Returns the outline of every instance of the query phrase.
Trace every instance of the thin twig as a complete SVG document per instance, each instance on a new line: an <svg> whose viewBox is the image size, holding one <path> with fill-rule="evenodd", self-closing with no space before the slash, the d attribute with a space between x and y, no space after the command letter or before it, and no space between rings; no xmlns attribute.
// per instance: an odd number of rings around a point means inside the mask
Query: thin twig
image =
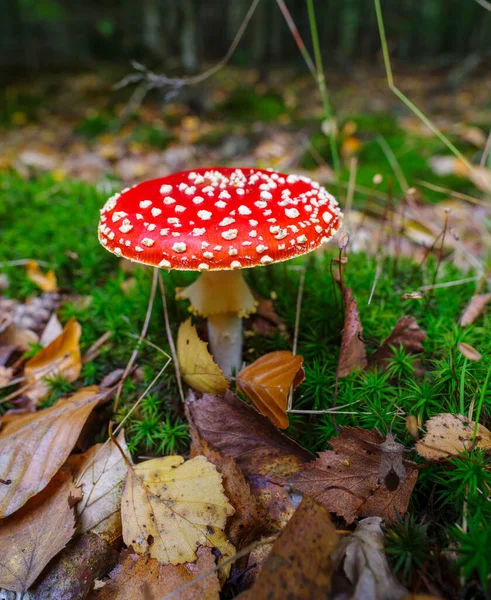
<svg viewBox="0 0 491 600"><path fill-rule="evenodd" d="M480 167L485 167L487 158L488 158L489 154L491 151L491 129L490 131L487 138L487 139L480 162Z"/></svg>
<svg viewBox="0 0 491 600"><path fill-rule="evenodd" d="M425 291L433 289L452 287L454 286L461 285L479 280L482 277L479 275L477 276L471 277L459 280L452 281L448 282L437 283L430 285L423 286L419 288L419 291Z"/></svg>
<svg viewBox="0 0 491 600"><path fill-rule="evenodd" d="M48 263L48 262L35 259L19 259L15 260L2 262L0 264L0 268L7 266L22 266L34 261L35 262L39 265L41 266L45 266L46 267L51 266L51 263Z"/></svg>
<svg viewBox="0 0 491 600"><path fill-rule="evenodd" d="M141 342L145 338L149 325L155 297L157 284L158 270L154 268L151 290L144 323L138 342L132 354L123 374L121 383L118 385L113 410L115 413L117 410L120 396L122 391L123 383L125 380L127 375L131 369L138 355Z"/></svg>
<svg viewBox="0 0 491 600"><path fill-rule="evenodd" d="M284 1L285 0L276 0L279 7L283 15L293 37L300 51L309 70L314 78L316 78L316 70L314 64L310 55L307 49L292 17Z"/></svg>
<svg viewBox="0 0 491 600"><path fill-rule="evenodd" d="M403 193L405 193L409 186L406 178L395 155L390 146L386 140L383 136L378 136L377 141L384 153L397 179Z"/></svg>
<svg viewBox="0 0 491 600"><path fill-rule="evenodd" d="M372 300L375 289L382 271L382 265L380 261L377 264L377 266L374 279L371 290L369 298L367 304L370 305Z"/></svg>
<svg viewBox="0 0 491 600"><path fill-rule="evenodd" d="M175 370L178 387L181 399L183 403L185 402L181 375L178 358L175 345L173 338L169 320L168 313L164 281L161 273L159 270L158 276L161 295L164 313L164 317L166 329L167 337L173 361Z"/></svg>
<svg viewBox="0 0 491 600"><path fill-rule="evenodd" d="M343 213L344 211L344 228L349 231L349 224L351 213L356 183L357 169L357 158L353 157L350 162L350 167L348 187L345 207Z"/></svg>
<svg viewBox="0 0 491 600"><path fill-rule="evenodd" d="M448 188L442 187L423 180L415 179L414 182L433 191L448 195L454 198L467 201L471 203L475 204L489 208L489 202L486 202L473 197L469 195L454 191Z"/></svg>

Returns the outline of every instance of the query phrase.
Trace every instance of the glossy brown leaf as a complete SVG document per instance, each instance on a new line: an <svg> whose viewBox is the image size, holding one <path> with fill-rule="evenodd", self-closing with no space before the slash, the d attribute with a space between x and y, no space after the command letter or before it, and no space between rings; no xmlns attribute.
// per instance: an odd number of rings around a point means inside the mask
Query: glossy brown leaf
<svg viewBox="0 0 491 600"><path fill-rule="evenodd" d="M157 560L132 554L126 557L110 574L110 581L102 588L97 600L136 600L145 598L159 600L178 590L209 570L210 574L194 584L179 592L173 597L177 600L218 600L220 589L216 572L212 572L216 565L214 557L210 548L200 547L197 552L198 556L197 562L178 565L161 565Z"/></svg>
<svg viewBox="0 0 491 600"><path fill-rule="evenodd" d="M336 530L326 509L312 499L305 497L286 527L274 543L270 554L258 575L253 587L240 596L245 600L264 600L286 598L294 598L298 600L329 597L333 567L332 555L338 541Z"/></svg>
<svg viewBox="0 0 491 600"><path fill-rule="evenodd" d="M352 373L362 369L366 366L367 362L366 350L364 344L360 338L363 331L359 315L357 304L350 287L345 289L344 297L345 303L345 317L343 331L342 340L337 373L338 377L345 377Z"/></svg>
<svg viewBox="0 0 491 600"><path fill-rule="evenodd" d="M75 531L75 519L73 505L82 497L82 492L73 483L71 473L66 470L61 470L43 491L34 497L14 515L0 521L0 546L1 550L0 567L0 587L20 593L25 592L35 580L51 559L68 543Z"/></svg>
<svg viewBox="0 0 491 600"><path fill-rule="evenodd" d="M236 379L238 389L249 398L257 410L269 418L278 427L283 429L288 427L289 421L286 411L288 395L291 387L295 388L304 380L304 373L302 367L303 357L298 355L294 356L290 351L275 351L261 357L237 374Z"/></svg>
<svg viewBox="0 0 491 600"><path fill-rule="evenodd" d="M383 369L388 361L392 358L394 353L393 348L398 348L403 347L408 354L418 354L424 351L422 343L426 338L425 332L421 330L414 317L410 316L404 316L399 319L389 336L384 340L379 348L372 356L369 362L369 368L376 368Z"/></svg>
<svg viewBox="0 0 491 600"><path fill-rule="evenodd" d="M108 397L108 391L93 386L81 389L68 399L59 401L52 407L30 414L17 416L13 421L7 422L0 432L0 479L12 481L9 485L0 485L0 518L7 516L17 510L30 498L42 490L64 463L78 439L81 430L90 413L99 402Z"/></svg>
<svg viewBox="0 0 491 600"><path fill-rule="evenodd" d="M50 389L47 379L60 376L70 382L75 381L81 373L82 364L79 343L81 332L81 327L75 319L70 319L65 326L61 334L26 363L25 368L25 374L28 378L27 381L30 387L26 394L31 400L38 401L48 393Z"/></svg>
<svg viewBox="0 0 491 600"><path fill-rule="evenodd" d="M406 512L408 504L418 473L415 464L407 460L401 460L405 471L405 478L392 492L380 479L381 465L384 458L381 445L384 440L378 432L355 428L344 428L338 438L331 439L332 450L322 452L317 460L304 466L300 472L292 476L290 480L293 488L313 497L330 511L342 517L350 524L355 517L368 516L379 516L387 520L395 520L397 512L402 515Z"/></svg>

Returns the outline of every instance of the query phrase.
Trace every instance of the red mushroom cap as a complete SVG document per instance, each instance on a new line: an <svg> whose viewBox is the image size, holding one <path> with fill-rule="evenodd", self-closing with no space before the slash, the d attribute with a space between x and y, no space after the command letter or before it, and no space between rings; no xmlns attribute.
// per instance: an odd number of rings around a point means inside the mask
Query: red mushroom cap
<svg viewBox="0 0 491 600"><path fill-rule="evenodd" d="M99 241L110 251L119 256L141 263L168 269L191 270L222 270L248 268L286 260L308 253L331 239L341 225L342 214L336 200L319 184L306 177L250 168L202 168L144 182L115 195L108 200L101 212L99 227Z"/></svg>

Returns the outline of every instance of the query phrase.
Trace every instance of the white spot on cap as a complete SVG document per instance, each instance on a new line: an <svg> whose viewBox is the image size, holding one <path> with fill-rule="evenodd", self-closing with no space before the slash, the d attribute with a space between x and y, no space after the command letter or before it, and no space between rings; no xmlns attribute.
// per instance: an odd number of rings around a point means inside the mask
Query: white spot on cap
<svg viewBox="0 0 491 600"><path fill-rule="evenodd" d="M139 203L140 208L144 209L147 208L152 205L152 201L150 200L144 200Z"/></svg>
<svg viewBox="0 0 491 600"><path fill-rule="evenodd" d="M320 242L321 244L325 244L329 242L330 240L330 238L325 236L321 238Z"/></svg>
<svg viewBox="0 0 491 600"><path fill-rule="evenodd" d="M297 243L302 244L307 242L307 238L306 235L303 234L297 237Z"/></svg>
<svg viewBox="0 0 491 600"><path fill-rule="evenodd" d="M239 261L232 261L230 265L232 269L240 269L242 265L241 264Z"/></svg>
<svg viewBox="0 0 491 600"><path fill-rule="evenodd" d="M256 246L256 251L259 253L261 253L267 250L267 246L263 245L260 245Z"/></svg>
<svg viewBox="0 0 491 600"><path fill-rule="evenodd" d="M119 228L119 230L123 233L127 233L133 229L133 226L128 219L124 219L123 223L122 224Z"/></svg>
<svg viewBox="0 0 491 600"><path fill-rule="evenodd" d="M219 226L227 226L235 222L235 219L229 217L225 217L219 224Z"/></svg>
<svg viewBox="0 0 491 600"><path fill-rule="evenodd" d="M202 241L201 244L201 249L207 248L209 245L209 243L205 241Z"/></svg>
<svg viewBox="0 0 491 600"><path fill-rule="evenodd" d="M148 247L149 247L153 246L155 242L153 239L147 238L143 238L141 241L141 243Z"/></svg>
<svg viewBox="0 0 491 600"><path fill-rule="evenodd" d="M274 259L267 255L261 257L260 262L264 264L272 263Z"/></svg>
<svg viewBox="0 0 491 600"><path fill-rule="evenodd" d="M177 201L173 198L169 196L166 196L163 201L165 205L170 205L176 202Z"/></svg>
<svg viewBox="0 0 491 600"><path fill-rule="evenodd" d="M177 242L173 244L172 249L176 252L181 253L186 251L187 247L185 243L183 242Z"/></svg>
<svg viewBox="0 0 491 600"><path fill-rule="evenodd" d="M197 212L197 214L200 219L204 220L208 220L211 218L212 214L210 211L202 210Z"/></svg>
<svg viewBox="0 0 491 600"><path fill-rule="evenodd" d="M204 198L200 196L195 196L193 199L193 203L197 205L201 204L204 200Z"/></svg>
<svg viewBox="0 0 491 600"><path fill-rule="evenodd" d="M267 207L267 202L263 201L257 201L253 204L259 208L262 209Z"/></svg>
<svg viewBox="0 0 491 600"><path fill-rule="evenodd" d="M122 255L122 252L120 248L119 247L115 247L114 250L114 254L119 257L123 256Z"/></svg>
<svg viewBox="0 0 491 600"><path fill-rule="evenodd" d="M179 218L175 217L171 217L167 219L167 221L169 224L180 225L180 221Z"/></svg>
<svg viewBox="0 0 491 600"><path fill-rule="evenodd" d="M238 211L240 215L249 215L251 214L251 210L246 206L245 205L241 205L238 207Z"/></svg>
<svg viewBox="0 0 491 600"><path fill-rule="evenodd" d="M175 211L178 212L184 212L186 209L187 208L181 205L176 205L175 207Z"/></svg>
<svg viewBox="0 0 491 600"><path fill-rule="evenodd" d="M223 247L220 245L216 245L214 248L215 251L221 251Z"/></svg>
<svg viewBox="0 0 491 600"><path fill-rule="evenodd" d="M317 233L321 233L323 232L323 228L319 225L315 225L315 230Z"/></svg>
<svg viewBox="0 0 491 600"><path fill-rule="evenodd" d="M228 191L224 190L220 193L219 198L221 199L225 198L226 199L230 199L231 197L230 193Z"/></svg>
<svg viewBox="0 0 491 600"><path fill-rule="evenodd" d="M215 205L216 206L219 208L224 208L228 205L222 200L220 200L216 202Z"/></svg>
<svg viewBox="0 0 491 600"><path fill-rule="evenodd" d="M245 194L245 190L241 188L238 188L236 191L237 194L239 195L243 195Z"/></svg>
<svg viewBox="0 0 491 600"><path fill-rule="evenodd" d="M112 216L112 221L113 223L118 221L122 218L127 216L127 213L122 211L117 211L119 212L114 212Z"/></svg>
<svg viewBox="0 0 491 600"><path fill-rule="evenodd" d="M299 212L296 208L288 208L290 209L285 209L285 215L289 218L296 218L298 217L300 213Z"/></svg>
<svg viewBox="0 0 491 600"><path fill-rule="evenodd" d="M326 224L330 222L332 219L332 214L327 211L322 214L322 218Z"/></svg>
<svg viewBox="0 0 491 600"><path fill-rule="evenodd" d="M143 248L139 246L135 246L135 250L138 252L143 252L144 250Z"/></svg>
<svg viewBox="0 0 491 600"><path fill-rule="evenodd" d="M192 235L196 236L200 236L204 234L206 232L206 228L194 228L192 231Z"/></svg>
<svg viewBox="0 0 491 600"><path fill-rule="evenodd" d="M136 216L137 220L143 220L144 216L139 213L136 213Z"/></svg>
<svg viewBox="0 0 491 600"><path fill-rule="evenodd" d="M221 233L221 235L224 239L229 240L235 239L237 237L238 231L237 229L231 229Z"/></svg>
<svg viewBox="0 0 491 600"><path fill-rule="evenodd" d="M165 236L168 235L169 231L169 228L162 228L159 233L160 233L161 236Z"/></svg>
<svg viewBox="0 0 491 600"><path fill-rule="evenodd" d="M205 263L200 263L198 266L198 271L209 270L209 265Z"/></svg>
<svg viewBox="0 0 491 600"><path fill-rule="evenodd" d="M262 199L266 200L270 200L274 197L272 195L269 191L263 190L265 191L261 191L260 196Z"/></svg>
<svg viewBox="0 0 491 600"><path fill-rule="evenodd" d="M235 248L231 247L229 250L228 254L231 256L234 256L238 254L238 250Z"/></svg>
<svg viewBox="0 0 491 600"><path fill-rule="evenodd" d="M170 194L169 193L173 190L172 185L166 184L165 184L160 187L160 193L164 195Z"/></svg>
<svg viewBox="0 0 491 600"><path fill-rule="evenodd" d="M257 236L257 231L253 230L249 232L249 236L254 238L255 237Z"/></svg>
<svg viewBox="0 0 491 600"><path fill-rule="evenodd" d="M209 259L213 258L214 255L213 254L211 251L205 251L203 254L204 257Z"/></svg>
<svg viewBox="0 0 491 600"><path fill-rule="evenodd" d="M156 225L152 223L147 225L147 229L148 231L152 231L156 229Z"/></svg>

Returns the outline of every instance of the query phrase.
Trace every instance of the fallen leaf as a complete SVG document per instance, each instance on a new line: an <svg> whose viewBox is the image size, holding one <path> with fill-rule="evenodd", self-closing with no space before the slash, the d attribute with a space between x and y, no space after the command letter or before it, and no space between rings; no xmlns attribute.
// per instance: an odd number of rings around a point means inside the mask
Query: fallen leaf
<svg viewBox="0 0 491 600"><path fill-rule="evenodd" d="M95 386L80 389L69 399L59 401L50 408L24 415L18 415L15 420L6 423L0 433L0 479L12 481L9 485L0 485L0 518L6 517L18 509L44 488L66 460L76 442L88 416L98 403L107 398L109 394L108 390L102 390Z"/></svg>
<svg viewBox="0 0 491 600"><path fill-rule="evenodd" d="M252 539L258 524L258 513L255 498L251 492L250 486L246 480L244 475L233 458L224 456L217 450L212 448L205 439L201 439L195 426L190 422L190 428L192 443L190 454L190 458L201 455L205 456L215 466L222 477L222 481L226 495L235 510L234 514L228 519L225 531L231 542L238 547L245 538Z"/></svg>
<svg viewBox="0 0 491 600"><path fill-rule="evenodd" d="M462 415L446 413L442 413L429 419L425 424L427 432L423 437L416 445L416 450L419 455L429 460L437 460L448 457L456 456L471 449L475 445L485 450L491 449L491 432L486 428L478 423L477 428L477 434L474 442L474 435L475 423Z"/></svg>
<svg viewBox="0 0 491 600"><path fill-rule="evenodd" d="M89 533L74 537L66 547L49 563L40 576L29 590L28 597L37 600L78 600L89 597L94 580L104 577L117 563L118 553L107 543L95 534Z"/></svg>
<svg viewBox="0 0 491 600"><path fill-rule="evenodd" d="M224 533L227 518L233 514L234 509L228 502L223 489L222 480L214 465L201 455L185 462L181 456L169 456L141 462L129 470L123 493L122 506L123 540L129 546L138 554L147 554L165 564L178 564L195 561L197 557L196 552L198 545L216 547L225 555L233 553L233 547L227 540Z"/></svg>
<svg viewBox="0 0 491 600"><path fill-rule="evenodd" d="M248 320L250 329L262 336L270 336L277 330L279 330L283 336L286 336L286 326L283 320L279 317L274 308L273 298L265 298L261 296L253 290L252 291L254 298L257 304L256 311L249 316Z"/></svg>
<svg viewBox="0 0 491 600"><path fill-rule="evenodd" d="M341 347L338 365L337 377L345 377L352 373L365 368L367 361L365 346L360 337L363 331L359 315L357 304L352 292L351 288L347 287L344 292L345 310L345 315Z"/></svg>
<svg viewBox="0 0 491 600"><path fill-rule="evenodd" d="M133 600L145 598L159 600L215 568L215 559L210 548L200 547L197 551L198 558L196 562L179 565L161 565L157 560L132 554L126 557L110 574L110 581L102 588L97 600ZM175 595L176 600L218 600L220 588L216 573L211 572L208 576Z"/></svg>
<svg viewBox="0 0 491 600"><path fill-rule="evenodd" d="M290 478L293 488L313 497L327 508L331 512L343 517L349 523L359 516L379 516L387 520L393 520L397 513L403 515L407 510L409 500L418 475L417 469L414 463L403 459L402 463L406 472L404 481L399 483L397 489L390 491L380 480L383 455L381 445L385 440L378 432L355 428L344 428L339 436L330 441L332 450L321 452L318 459L303 466L302 470Z"/></svg>
<svg viewBox="0 0 491 600"><path fill-rule="evenodd" d="M67 323L61 334L26 363L24 371L31 388L25 393L30 399L37 402L50 392L49 383L44 379L60 376L70 382L75 381L80 374L82 365L79 341L81 334L81 327L77 321L72 318Z"/></svg>
<svg viewBox="0 0 491 600"><path fill-rule="evenodd" d="M386 362L392 358L394 354L393 348L398 348L403 347L408 354L415 354L422 353L424 350L422 343L426 338L425 332L421 330L414 317L410 316L404 316L398 320L393 330L380 346L370 359L368 368L384 368Z"/></svg>
<svg viewBox="0 0 491 600"><path fill-rule="evenodd" d="M241 469L247 475L266 475L280 479L285 478L298 470L302 464L312 459L312 455L277 429L270 420L242 401L234 394L227 392L224 397L207 394L198 399L191 395L188 396L187 404L188 414L201 437L224 455L234 458Z"/></svg>
<svg viewBox="0 0 491 600"><path fill-rule="evenodd" d="M481 360L482 356L474 347L466 343L462 342L457 344L457 347L461 354L473 362L477 362Z"/></svg>
<svg viewBox="0 0 491 600"><path fill-rule="evenodd" d="M343 570L353 588L351 594L345 596L347 600L399 600L403 598L409 593L391 572L384 550L384 536L380 526L382 521L381 517L369 517L360 521L354 532L342 538L333 555L333 561L337 568L342 565Z"/></svg>
<svg viewBox="0 0 491 600"><path fill-rule="evenodd" d="M270 554L258 575L253 587L239 596L245 600L266 600L276 598L294 598L298 600L330 597L331 581L333 570L332 555L338 541L338 537L328 511L318 503L305 497L284 530L274 543Z"/></svg>
<svg viewBox="0 0 491 600"><path fill-rule="evenodd" d="M11 379L13 375L13 369L10 367L5 367L1 365L0 366L0 388L7 387L8 383Z"/></svg>
<svg viewBox="0 0 491 600"><path fill-rule="evenodd" d="M121 499L123 484L128 472L128 468L118 448L111 440L105 444L96 444L83 454L70 456L67 462L67 466L74 470L74 478L78 485L82 487L84 494L82 501L77 506L77 533L93 532L110 544L120 537L122 532L121 517ZM117 440L122 449L127 452L123 431L121 431Z"/></svg>
<svg viewBox="0 0 491 600"><path fill-rule="evenodd" d="M215 393L221 395L228 389L229 383L209 352L206 343L199 339L196 328L191 322L191 318L181 324L178 331L177 342L177 353L181 374L184 380L189 386L198 391L205 393Z"/></svg>
<svg viewBox="0 0 491 600"><path fill-rule="evenodd" d="M304 372L302 368L303 357L299 355L293 355L291 351L275 351L262 356L253 363L239 372L236 377L237 388L250 400L259 412L266 416L278 427L284 429L289 426L289 420L286 412L290 388L295 389L304 380Z"/></svg>
<svg viewBox="0 0 491 600"><path fill-rule="evenodd" d="M53 292L57 291L57 282L55 274L53 270L51 270L46 273L42 272L37 262L33 260L29 260L26 264L26 271L28 279L37 285L43 292Z"/></svg>
<svg viewBox="0 0 491 600"><path fill-rule="evenodd" d="M196 428L200 438L205 440L224 456L234 458L246 478L257 501L258 517L265 531L270 533L282 530L293 514L294 507L289 494L285 487L288 476L296 472L302 464L312 459L312 455L278 430L268 418L258 413L256 409L242 401L230 392L226 392L225 397L206 394L198 400L190 393L186 403L186 410L191 429Z"/></svg>
<svg viewBox="0 0 491 600"><path fill-rule="evenodd" d="M82 492L74 485L69 471L61 470L43 491L34 497L14 515L0 521L0 546L2 550L0 565L0 587L21 594L26 591L53 557L68 543L75 531L75 519L73 505L81 498Z"/></svg>
<svg viewBox="0 0 491 600"><path fill-rule="evenodd" d="M62 334L63 328L59 321L55 311L51 316L44 329L40 339L40 344L44 347L48 346L52 342L58 337Z"/></svg>
<svg viewBox="0 0 491 600"><path fill-rule="evenodd" d="M462 327L472 324L480 315L484 309L491 300L491 292L486 294L478 294L473 296L461 315L459 323Z"/></svg>
<svg viewBox="0 0 491 600"><path fill-rule="evenodd" d="M28 329L24 329L12 323L0 334L0 344L13 346L17 349L23 352L30 350L31 346L36 344L40 341L38 335L33 331Z"/></svg>

